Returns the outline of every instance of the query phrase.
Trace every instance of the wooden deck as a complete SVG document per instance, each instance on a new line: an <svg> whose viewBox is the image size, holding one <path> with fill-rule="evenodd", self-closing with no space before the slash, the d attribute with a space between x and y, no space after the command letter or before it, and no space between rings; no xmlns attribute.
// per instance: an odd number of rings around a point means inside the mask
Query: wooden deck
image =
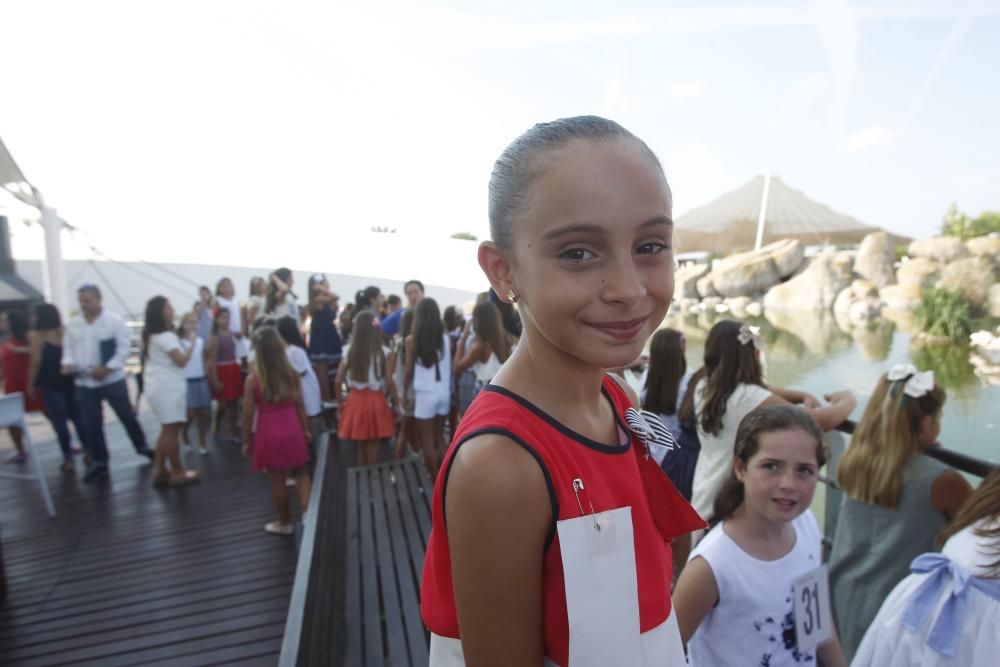
<svg viewBox="0 0 1000 667"><path fill-rule="evenodd" d="M211 455L186 454L187 464L202 470L203 482L181 489L152 489L152 464L135 454L121 426L115 422L106 426L111 458L111 479L93 486L82 483L82 460L75 475L59 472L60 452L48 425L33 419L36 448L42 456L58 515L48 519L35 482L0 479L0 528L8 585L7 599L0 604L0 665L98 665L108 667L131 665L275 665L279 654L296 562L294 539L265 534L262 526L275 516L266 480L253 472L235 444L210 447ZM146 413L140 419L151 445L159 430Z"/></svg>

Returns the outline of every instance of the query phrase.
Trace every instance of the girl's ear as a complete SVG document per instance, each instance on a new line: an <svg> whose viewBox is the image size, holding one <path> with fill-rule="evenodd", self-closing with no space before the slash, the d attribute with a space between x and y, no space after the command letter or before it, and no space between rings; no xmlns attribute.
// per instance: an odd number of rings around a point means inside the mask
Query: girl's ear
<svg viewBox="0 0 1000 667"><path fill-rule="evenodd" d="M478 260L481 267L488 278L494 290L501 300L505 300L508 293L513 290L515 294L519 292L514 286L513 267L507 250L503 250L492 241L483 241L480 245L478 251Z"/></svg>
<svg viewBox="0 0 1000 667"><path fill-rule="evenodd" d="M739 482L743 483L745 481L745 477L747 468L746 464L738 457L734 457L733 467L733 471L735 476Z"/></svg>

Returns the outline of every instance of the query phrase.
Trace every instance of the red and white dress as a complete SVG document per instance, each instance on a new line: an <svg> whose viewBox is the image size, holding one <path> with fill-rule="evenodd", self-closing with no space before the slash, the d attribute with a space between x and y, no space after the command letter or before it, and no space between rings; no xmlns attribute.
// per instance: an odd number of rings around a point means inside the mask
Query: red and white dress
<svg viewBox="0 0 1000 667"><path fill-rule="evenodd" d="M631 406L627 396L615 380L605 377L601 391L612 405L620 431L630 435L626 445L612 446L596 442L570 430L529 401L501 387L487 385L474 400L461 423L445 457L432 499L432 529L427 548L421 588L421 613L431 634L430 665L438 667L463 664L444 512L444 497L454 453L469 439L487 433L504 435L529 451L542 468L548 487L553 518L543 558L543 615L546 664L568 665L570 639L565 583L556 522L581 516L572 480L586 479L587 500L599 511L631 506L643 664L671 665L676 657L684 661L670 596L672 561L669 540L705 525L664 476L656 462L637 453L643 446L626 428L623 414ZM639 470L644 463L650 463L650 470ZM650 484L663 485L650 492Z"/></svg>

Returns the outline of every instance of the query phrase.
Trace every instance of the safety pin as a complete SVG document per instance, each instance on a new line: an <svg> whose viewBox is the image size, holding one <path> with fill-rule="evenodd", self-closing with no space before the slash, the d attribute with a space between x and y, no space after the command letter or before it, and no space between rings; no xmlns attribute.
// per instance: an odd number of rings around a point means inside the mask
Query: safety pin
<svg viewBox="0 0 1000 667"><path fill-rule="evenodd" d="M587 516L582 505L579 492L585 490L583 480L579 478L575 478L572 483L575 496L580 510L581 516ZM592 503L588 497L588 502L594 522L594 526L595 530L600 531L601 527L597 520L596 513Z"/></svg>

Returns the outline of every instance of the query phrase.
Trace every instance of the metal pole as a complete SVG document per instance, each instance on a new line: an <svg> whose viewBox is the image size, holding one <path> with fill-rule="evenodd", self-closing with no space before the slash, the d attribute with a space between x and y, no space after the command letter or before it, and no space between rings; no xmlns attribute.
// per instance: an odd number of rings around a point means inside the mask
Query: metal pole
<svg viewBox="0 0 1000 667"><path fill-rule="evenodd" d="M62 255L61 240L62 222L55 209L47 207L41 199L39 193L38 198L41 205L41 217L45 240L45 269L43 273L44 292L46 300L56 306L64 318L68 316L69 306L64 259Z"/></svg>
<svg viewBox="0 0 1000 667"><path fill-rule="evenodd" d="M761 205L757 228L754 250L759 250L762 245L765 221L768 202L771 175L770 170L766 170L764 174L764 182Z"/></svg>

